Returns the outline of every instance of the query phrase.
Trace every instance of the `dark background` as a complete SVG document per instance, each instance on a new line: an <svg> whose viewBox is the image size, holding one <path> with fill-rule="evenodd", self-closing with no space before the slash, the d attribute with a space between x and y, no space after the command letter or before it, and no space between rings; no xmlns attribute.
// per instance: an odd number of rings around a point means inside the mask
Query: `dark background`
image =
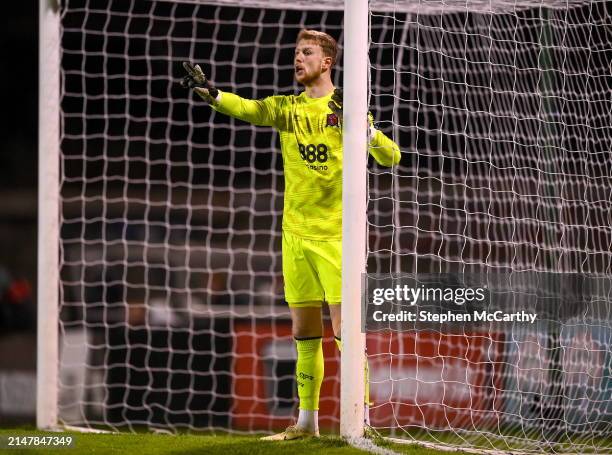
<svg viewBox="0 0 612 455"><path fill-rule="evenodd" d="M0 265L8 268L15 277L24 277L35 286L36 261L37 129L38 53L38 2L34 0L7 3L1 19L0 47L2 54L2 68L0 75L2 89L1 100L3 115L0 124L0 133L3 140L0 150Z"/></svg>
<svg viewBox="0 0 612 455"><path fill-rule="evenodd" d="M6 5L6 12L2 16L2 33L0 37L0 47L2 51L3 69L0 73L2 84L2 102L4 114L1 126L3 141L2 153L0 157L0 169L1 173L0 186L2 190L11 189L33 190L36 186L37 157L36 153L37 125L38 57L38 2L34 0L26 0Z"/></svg>
<svg viewBox="0 0 612 455"><path fill-rule="evenodd" d="M0 149L0 379L6 383L11 393L0 392L0 419L4 425L32 423L35 403L33 397L36 362L36 300L37 198L37 160L38 45L38 2L34 0L6 3L4 12L0 18L0 50L2 63L0 68L2 116L0 122L0 134L2 138Z"/></svg>

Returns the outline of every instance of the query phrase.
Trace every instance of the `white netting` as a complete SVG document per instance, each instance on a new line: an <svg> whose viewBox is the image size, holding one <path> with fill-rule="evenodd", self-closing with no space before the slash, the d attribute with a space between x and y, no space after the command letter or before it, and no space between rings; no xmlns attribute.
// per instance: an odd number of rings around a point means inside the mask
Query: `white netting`
<svg viewBox="0 0 612 455"><path fill-rule="evenodd" d="M140 426L201 429L224 428L247 431L279 429L292 421L295 411L294 353L288 310L283 300L280 251L283 178L276 133L268 128L257 128L216 113L177 84L184 72L180 62L189 60L200 63L218 87L252 98L298 91L293 81L293 48L298 31L304 27L323 29L341 39L342 12L271 10L147 1L70 1L62 6L62 217L61 222L62 340L60 417L65 424L133 428ZM333 339L328 331L325 347L330 362L321 405L324 427L337 428L339 383L333 372L338 369Z"/></svg>
<svg viewBox="0 0 612 455"><path fill-rule="evenodd" d="M467 272L490 275L489 286L513 292L515 308L534 309L540 290L548 291L546 312L541 308L536 324L503 324L494 329L478 326L415 324L413 330L401 333L385 331L368 335L368 346L372 377L373 423L379 430L407 440L421 440L473 449L595 453L612 452L611 361L612 323L610 319L612 258L611 199L612 89L609 3L593 2L586 5L555 9L534 4L531 8L491 14L489 8L443 14L371 12L371 40L372 108L392 129L403 151L402 166L395 171L373 168L370 177L368 273ZM564 272L549 283L542 284L544 272ZM524 287L507 286L521 275Z"/></svg>
<svg viewBox="0 0 612 455"><path fill-rule="evenodd" d="M282 209L282 165L276 133L216 114L178 86L183 59L199 62L217 86L253 98L299 90L293 81L293 46L299 28L324 29L342 42L341 2L291 3L232 2L68 1L62 3L61 319L60 416L63 423L85 427L260 430L283 428L295 414L294 353L280 270L280 232ZM398 2L373 2L371 18L371 107L380 128L397 140L403 152L398 169L370 168L368 273L456 270L471 264L493 269L592 272L609 277L612 240L610 232L610 21L605 2ZM506 336L417 332L407 336L373 334L367 342L372 365L373 425L393 435L471 447L516 446L537 452L541 440L559 442L576 437L569 449L578 452L610 445L600 440L610 428L610 324L575 319L552 338L543 326L538 333L518 330ZM328 325L324 347L327 373L321 396L321 426L338 430L338 359ZM558 381L574 381L577 387L558 388ZM333 79L340 85L343 70L339 66ZM440 403L440 394L459 398Z"/></svg>

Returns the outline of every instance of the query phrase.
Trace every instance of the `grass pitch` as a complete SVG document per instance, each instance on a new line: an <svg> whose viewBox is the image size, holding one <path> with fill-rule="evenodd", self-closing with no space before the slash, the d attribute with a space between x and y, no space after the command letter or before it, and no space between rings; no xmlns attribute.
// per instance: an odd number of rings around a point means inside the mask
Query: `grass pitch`
<svg viewBox="0 0 612 455"><path fill-rule="evenodd" d="M281 442L272 442L260 441L258 436L216 435L202 435L188 434L170 435L142 433L101 434L68 432L64 433L38 431L33 429L20 428L18 429L0 429L0 438L4 444L0 449L0 453L9 455L28 454L40 455L45 454L71 455L84 454L127 454L150 455L175 454L270 455L327 454L331 455L360 454L367 453L352 447L340 438L335 436L326 436L316 439ZM7 449L6 444L7 436L61 436L70 435L76 440L73 448L28 447ZM398 453L412 455L440 455L447 452L442 452L411 445L401 446L385 443L381 445Z"/></svg>

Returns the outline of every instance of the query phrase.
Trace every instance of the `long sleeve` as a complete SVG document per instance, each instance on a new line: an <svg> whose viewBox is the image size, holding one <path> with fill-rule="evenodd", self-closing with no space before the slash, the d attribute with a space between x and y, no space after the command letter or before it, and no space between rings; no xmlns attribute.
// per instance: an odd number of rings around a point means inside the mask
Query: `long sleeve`
<svg viewBox="0 0 612 455"><path fill-rule="evenodd" d="M265 98L261 100L252 100L243 98L235 94L228 92L221 92L217 101L211 105L213 109L229 116L260 126L275 126L281 96L273 96Z"/></svg>
<svg viewBox="0 0 612 455"><path fill-rule="evenodd" d="M401 157L399 146L392 140L385 135L382 131L374 129L370 143L368 148L369 152L380 165L390 167L399 164Z"/></svg>

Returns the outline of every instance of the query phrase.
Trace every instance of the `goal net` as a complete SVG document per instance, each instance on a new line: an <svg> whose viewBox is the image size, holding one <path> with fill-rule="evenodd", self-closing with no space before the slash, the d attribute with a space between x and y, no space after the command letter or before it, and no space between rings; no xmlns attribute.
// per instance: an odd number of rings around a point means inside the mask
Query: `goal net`
<svg viewBox="0 0 612 455"><path fill-rule="evenodd" d="M489 304L481 309L537 314L534 323L505 322L498 324L441 324L435 321L407 324L399 331L393 322L368 335L368 356L371 374L372 425L397 440L429 442L433 446L455 445L470 451L603 453L611 451L612 408L610 402L610 375L612 236L610 225L611 118L610 5L602 2L450 2L395 2L390 9L371 10L371 106L378 120L391 129L403 152L401 167L392 170L372 168L369 173L368 226L368 276L399 276L438 273L464 283L470 273L491 292ZM441 305L433 313L445 314L449 307Z"/></svg>
<svg viewBox="0 0 612 455"><path fill-rule="evenodd" d="M180 87L183 61L198 62L217 87L251 98L299 91L292 74L296 34L304 27L320 29L342 39L342 9L314 10L287 3L271 9L237 2L89 1L64 1L61 11L61 205L61 330L59 420L68 425L127 430L144 427L174 430L227 429L246 432L279 430L292 423L296 412L295 354L288 308L284 300L281 268L282 162L277 135L271 128L255 127L214 112L194 94ZM322 386L321 425L337 431L339 390L337 349L328 329L324 343L328 375ZM334 77L340 86L341 68Z"/></svg>
<svg viewBox="0 0 612 455"><path fill-rule="evenodd" d="M292 423L296 414L295 357L288 309L284 302L280 250L283 179L277 133L220 115L179 86L183 60L199 63L216 86L252 99L300 90L293 80L293 53L296 35L301 28L323 29L343 43L343 2L128 1L66 0L60 4L60 226L59 250L60 329L58 423L82 428L123 430L271 432ZM398 440L475 450L590 452L612 451L612 378L610 306L612 259L610 147L612 143L609 6L603 2L467 1L372 1L370 15L370 107L378 126L401 146L402 162L392 169L369 166L367 275L436 272L499 274L504 277L523 272L565 272L576 283L583 274L599 278L583 303L560 305L567 290L561 287L549 305L567 308L532 325L502 325L503 329L446 330L439 326L416 326L410 331L379 330L367 334L373 428ZM328 323L324 338L326 376L321 390L320 423L325 432L339 430L339 359ZM336 86L343 85L342 58L333 75ZM528 280L522 291L523 299L531 293Z"/></svg>

